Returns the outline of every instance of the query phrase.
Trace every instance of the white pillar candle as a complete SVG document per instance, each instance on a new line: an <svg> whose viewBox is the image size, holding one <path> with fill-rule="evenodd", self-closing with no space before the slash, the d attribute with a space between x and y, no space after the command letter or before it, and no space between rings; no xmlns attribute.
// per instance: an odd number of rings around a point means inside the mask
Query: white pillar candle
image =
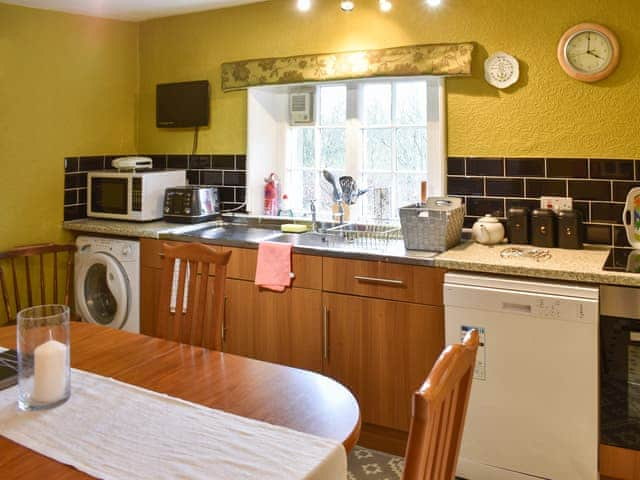
<svg viewBox="0 0 640 480"><path fill-rule="evenodd" d="M45 403L49 403L54 402L63 398L65 394L67 375L67 346L64 344L55 340L50 340L35 348L34 353L34 382L33 391L31 396L34 401Z"/></svg>

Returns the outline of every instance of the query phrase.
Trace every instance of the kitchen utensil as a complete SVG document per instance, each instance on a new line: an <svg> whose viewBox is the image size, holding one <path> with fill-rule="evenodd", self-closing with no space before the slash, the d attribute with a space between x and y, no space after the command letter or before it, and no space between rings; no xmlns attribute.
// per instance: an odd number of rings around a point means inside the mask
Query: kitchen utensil
<svg viewBox="0 0 640 480"><path fill-rule="evenodd" d="M505 232L504 227L498 218L495 217L490 214L487 214L475 222L472 227L472 239L478 243L486 245L492 245L502 243L504 239Z"/></svg>
<svg viewBox="0 0 640 480"><path fill-rule="evenodd" d="M356 203L358 198L362 195L368 192L368 189L358 189L356 181L350 176L342 176L339 180L342 192L342 197L345 204L352 205Z"/></svg>
<svg viewBox="0 0 640 480"><path fill-rule="evenodd" d="M341 187L338 181L333 174L329 171L325 169L322 172L325 179L329 182L333 189L333 198L336 203L343 200L341 191L342 191Z"/></svg>
<svg viewBox="0 0 640 480"><path fill-rule="evenodd" d="M529 244L529 213L527 207L511 207L507 213L507 225L509 242L513 244Z"/></svg>
<svg viewBox="0 0 640 480"><path fill-rule="evenodd" d="M580 210L560 210L557 215L558 231L558 248L575 249L579 249L583 248L583 229L582 216Z"/></svg>
<svg viewBox="0 0 640 480"><path fill-rule="evenodd" d="M550 247L554 247L556 243L556 217L552 209L534 209L531 215L531 244L536 246L549 248Z"/></svg>
<svg viewBox="0 0 640 480"><path fill-rule="evenodd" d="M357 186L355 180L350 176L341 176L339 182L341 187L342 195L343 199L346 204L354 204L355 202L354 194L357 195Z"/></svg>
<svg viewBox="0 0 640 480"><path fill-rule="evenodd" d="M623 213L622 221L625 226L628 241L631 246L636 249L640 249L640 187L637 187L630 189L627 195L625 207Z"/></svg>

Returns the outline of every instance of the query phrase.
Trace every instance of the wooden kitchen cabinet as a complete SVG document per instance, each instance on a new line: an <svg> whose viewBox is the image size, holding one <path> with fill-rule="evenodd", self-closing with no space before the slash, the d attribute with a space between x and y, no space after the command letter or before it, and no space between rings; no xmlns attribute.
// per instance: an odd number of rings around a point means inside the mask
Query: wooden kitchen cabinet
<svg viewBox="0 0 640 480"><path fill-rule="evenodd" d="M423 383L444 345L444 313L442 305L426 305L329 293L323 293L324 327L326 334L323 345L324 355L323 371L350 389L358 399L364 422L402 431L408 430L410 421L412 394Z"/></svg>
<svg viewBox="0 0 640 480"><path fill-rule="evenodd" d="M434 305L442 305L442 292L445 269L391 263L379 261L357 260L324 257L323 262L323 290L339 293Z"/></svg>
<svg viewBox="0 0 640 480"><path fill-rule="evenodd" d="M322 368L321 346L322 342L321 303L322 257L294 254L292 258L292 267L295 277L292 282L292 288L288 288L282 293L259 289L253 282L258 250L232 247L215 246L216 249L232 251L227 271L225 316L223 349L227 352L272 362L320 372ZM181 242L166 242L159 240L141 239L141 333L154 336L155 332L155 321L157 317L162 267L160 254L164 243L177 244ZM214 292L212 280L210 292Z"/></svg>
<svg viewBox="0 0 640 480"><path fill-rule="evenodd" d="M240 280L228 279L226 283L226 293L224 351L257 359L319 372L322 370L321 292L317 290L298 288L289 288L282 292L276 292L260 289L251 282Z"/></svg>

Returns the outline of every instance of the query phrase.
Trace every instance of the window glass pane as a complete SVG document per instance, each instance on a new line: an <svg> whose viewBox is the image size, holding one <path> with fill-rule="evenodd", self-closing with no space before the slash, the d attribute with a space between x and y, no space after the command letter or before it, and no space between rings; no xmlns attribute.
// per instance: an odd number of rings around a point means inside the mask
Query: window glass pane
<svg viewBox="0 0 640 480"><path fill-rule="evenodd" d="M407 127L397 129L396 145L397 163L397 169L400 171L417 171L426 169L426 155L427 147L426 128L422 127Z"/></svg>
<svg viewBox="0 0 640 480"><path fill-rule="evenodd" d="M370 125L387 125L391 123L391 84L387 83L369 83L364 86L364 123Z"/></svg>
<svg viewBox="0 0 640 480"><path fill-rule="evenodd" d="M320 88L320 123L323 125L339 125L344 124L346 117L346 87L338 85L339 86L328 86Z"/></svg>
<svg viewBox="0 0 640 480"><path fill-rule="evenodd" d="M312 170L306 170L302 172L302 208L309 209L311 200L315 200L316 196L316 172Z"/></svg>
<svg viewBox="0 0 640 480"><path fill-rule="evenodd" d="M406 206L410 204L419 202L420 198L420 181L427 178L420 175L412 174L398 174L397 176L396 189L398 201L398 207Z"/></svg>
<svg viewBox="0 0 640 480"><path fill-rule="evenodd" d="M298 130L296 137L297 143L297 152L295 165L299 166L301 161L303 167L311 168L315 166L314 153L314 132L313 128L302 128Z"/></svg>
<svg viewBox="0 0 640 480"><path fill-rule="evenodd" d="M400 82L396 83L396 119L399 124L414 125L426 125L426 81L420 81L416 82Z"/></svg>
<svg viewBox="0 0 640 480"><path fill-rule="evenodd" d="M333 169L345 169L345 130L341 128L326 128L320 130L321 142L321 161L324 168Z"/></svg>
<svg viewBox="0 0 640 480"><path fill-rule="evenodd" d="M369 190L366 196L367 207L366 214L369 218L388 219L397 216L393 211L393 203L392 199L393 195L392 189L393 181L393 175L390 173L370 173L366 175L366 180Z"/></svg>
<svg viewBox="0 0 640 480"><path fill-rule="evenodd" d="M364 131L365 153L366 157L365 166L366 170L392 170L392 129L369 129Z"/></svg>

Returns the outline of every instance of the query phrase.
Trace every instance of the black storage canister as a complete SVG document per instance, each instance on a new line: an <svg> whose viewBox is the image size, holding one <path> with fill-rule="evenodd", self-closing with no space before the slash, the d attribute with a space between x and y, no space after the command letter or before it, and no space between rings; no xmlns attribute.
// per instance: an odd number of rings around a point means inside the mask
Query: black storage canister
<svg viewBox="0 0 640 480"><path fill-rule="evenodd" d="M513 244L529 244L529 213L527 207L511 207L507 213L507 225L509 242Z"/></svg>
<svg viewBox="0 0 640 480"><path fill-rule="evenodd" d="M531 215L531 244L535 246L550 248L555 246L556 234L556 217L552 209L534 209Z"/></svg>
<svg viewBox="0 0 640 480"><path fill-rule="evenodd" d="M560 210L557 216L558 226L558 247L568 249L579 249L583 248L583 229L582 216L580 210Z"/></svg>

